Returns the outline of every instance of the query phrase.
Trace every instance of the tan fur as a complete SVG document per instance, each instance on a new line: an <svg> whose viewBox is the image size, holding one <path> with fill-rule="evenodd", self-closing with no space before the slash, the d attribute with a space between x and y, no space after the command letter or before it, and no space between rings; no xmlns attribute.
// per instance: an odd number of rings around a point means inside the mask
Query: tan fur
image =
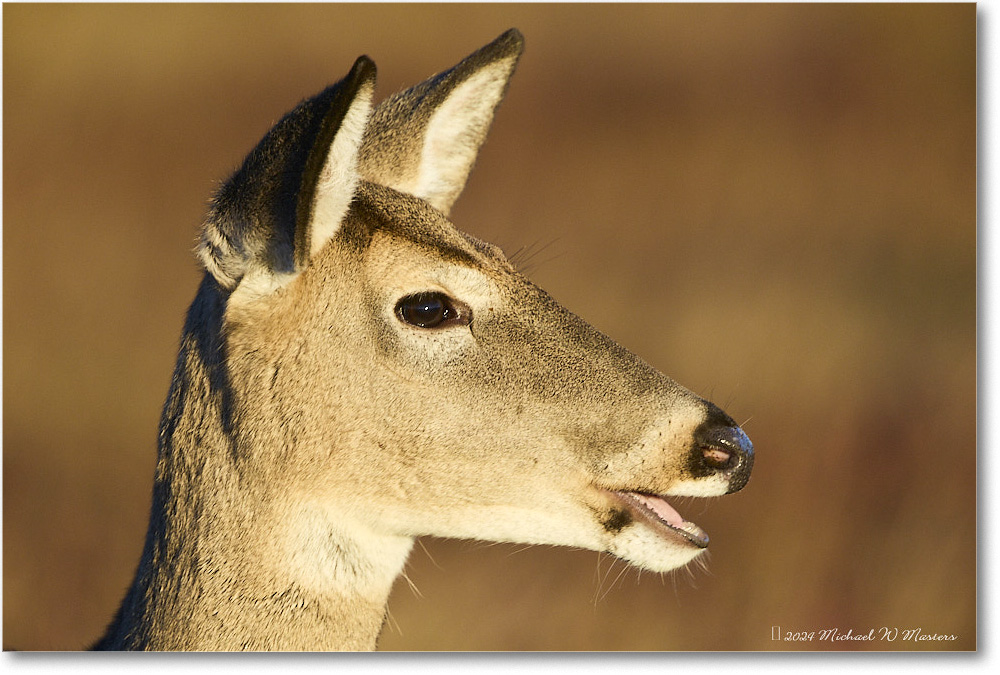
<svg viewBox="0 0 1000 675"><path fill-rule="evenodd" d="M640 567L662 571L686 564L703 549L619 492L653 495L717 495L743 487L754 457L748 440L725 414L659 373L567 311L515 270L498 249L459 232L445 217L463 185L522 49L521 35L512 30L449 70L377 106L366 125L375 66L361 58L345 80L301 105L274 128L219 193L205 228L200 254L207 271L185 325L175 375L162 418L149 534L136 578L100 649L374 649L389 594L416 537L425 535L575 546L613 553ZM405 322L397 308L403 298L429 291L450 298L470 320L428 329Z"/></svg>

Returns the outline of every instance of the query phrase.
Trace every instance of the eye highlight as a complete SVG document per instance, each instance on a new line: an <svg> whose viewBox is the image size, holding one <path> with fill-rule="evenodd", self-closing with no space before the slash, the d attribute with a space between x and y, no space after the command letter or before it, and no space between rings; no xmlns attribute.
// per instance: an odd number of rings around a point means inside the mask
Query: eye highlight
<svg viewBox="0 0 1000 675"><path fill-rule="evenodd" d="M441 292L425 292L404 297L396 304L396 314L404 322L417 327L430 329L455 324L468 325L471 320L471 312L468 307L453 300Z"/></svg>

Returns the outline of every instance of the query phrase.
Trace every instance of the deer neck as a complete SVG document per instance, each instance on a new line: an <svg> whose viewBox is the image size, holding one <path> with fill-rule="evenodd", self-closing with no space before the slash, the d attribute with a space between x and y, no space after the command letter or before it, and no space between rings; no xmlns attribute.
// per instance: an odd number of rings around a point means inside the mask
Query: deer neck
<svg viewBox="0 0 1000 675"><path fill-rule="evenodd" d="M388 596L412 546L412 538L377 533L336 513L326 505L290 496L278 477L246 458L255 454L240 446L227 416L225 388L219 388L218 352L195 332L185 331L178 365L163 414L150 523L140 567L116 619L99 647L115 649L196 650L373 650L385 620Z"/></svg>

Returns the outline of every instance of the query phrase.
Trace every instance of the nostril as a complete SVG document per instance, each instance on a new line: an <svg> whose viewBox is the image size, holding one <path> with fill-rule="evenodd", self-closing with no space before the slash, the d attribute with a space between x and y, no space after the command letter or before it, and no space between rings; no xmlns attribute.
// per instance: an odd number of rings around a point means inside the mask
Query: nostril
<svg viewBox="0 0 1000 675"><path fill-rule="evenodd" d="M754 457L753 445L748 437L739 427L729 424L704 425L696 434L696 443L701 455L702 471L725 472L730 476L729 492L735 492L743 488L749 479Z"/></svg>
<svg viewBox="0 0 1000 675"><path fill-rule="evenodd" d="M712 468L720 470L727 468L732 460L732 454L724 449L716 448L702 448L704 462Z"/></svg>
<svg viewBox="0 0 1000 675"><path fill-rule="evenodd" d="M740 457L754 454L752 444L746 434L738 426L724 425L712 425L698 430L696 434L696 441L701 448L705 450L707 456L708 452Z"/></svg>

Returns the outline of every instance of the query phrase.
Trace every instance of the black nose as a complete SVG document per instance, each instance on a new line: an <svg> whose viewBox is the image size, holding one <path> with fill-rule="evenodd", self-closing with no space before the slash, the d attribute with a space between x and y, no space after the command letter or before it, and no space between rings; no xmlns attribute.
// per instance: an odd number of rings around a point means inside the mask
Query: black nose
<svg viewBox="0 0 1000 675"><path fill-rule="evenodd" d="M747 435L724 413L712 411L708 421L699 426L695 433L695 462L701 470L697 472L702 475L725 474L729 475L729 484L728 493L737 492L745 486L749 479L754 459L753 445Z"/></svg>

